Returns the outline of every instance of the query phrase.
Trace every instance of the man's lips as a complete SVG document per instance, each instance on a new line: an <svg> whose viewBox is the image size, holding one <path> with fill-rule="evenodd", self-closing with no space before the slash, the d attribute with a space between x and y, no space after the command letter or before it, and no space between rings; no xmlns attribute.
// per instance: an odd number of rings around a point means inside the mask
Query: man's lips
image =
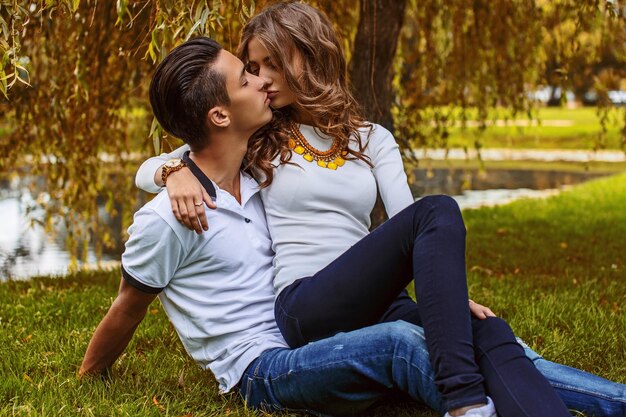
<svg viewBox="0 0 626 417"><path fill-rule="evenodd" d="M264 100L264 104L267 105L270 103L271 99L269 95L269 94L266 93L266 96Z"/></svg>

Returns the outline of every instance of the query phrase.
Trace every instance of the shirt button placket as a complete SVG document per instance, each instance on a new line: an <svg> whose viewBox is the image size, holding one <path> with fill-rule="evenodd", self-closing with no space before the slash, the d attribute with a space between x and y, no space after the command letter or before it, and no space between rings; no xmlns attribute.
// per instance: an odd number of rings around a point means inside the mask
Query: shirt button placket
<svg viewBox="0 0 626 417"><path fill-rule="evenodd" d="M256 247L258 248L260 245L260 240L259 240L256 232L252 223L252 219L245 217L244 220L246 224L245 223L245 228L251 243Z"/></svg>

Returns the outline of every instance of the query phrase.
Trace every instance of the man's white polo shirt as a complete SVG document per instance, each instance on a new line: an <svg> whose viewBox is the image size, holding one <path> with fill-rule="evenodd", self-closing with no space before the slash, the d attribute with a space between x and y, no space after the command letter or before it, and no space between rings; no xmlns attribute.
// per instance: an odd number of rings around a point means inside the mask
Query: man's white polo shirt
<svg viewBox="0 0 626 417"><path fill-rule="evenodd" d="M213 372L219 384L220 392L227 392L238 383L247 366L264 351L271 348L287 346L276 325L273 310L275 297L272 282L272 264L273 254L264 212L256 181L246 174L241 174L241 206L231 194L217 188L191 161L192 169L210 195L216 198L217 210L205 209L210 228L200 236L179 223L173 215L167 192L162 192L135 214L122 260L123 276L133 286L145 292L157 293L186 350L200 366Z"/></svg>

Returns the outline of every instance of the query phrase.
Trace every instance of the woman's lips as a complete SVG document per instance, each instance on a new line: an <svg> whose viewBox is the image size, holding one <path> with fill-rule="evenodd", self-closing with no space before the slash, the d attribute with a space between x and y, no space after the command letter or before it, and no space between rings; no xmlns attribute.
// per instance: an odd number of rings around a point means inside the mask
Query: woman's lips
<svg viewBox="0 0 626 417"><path fill-rule="evenodd" d="M268 91L268 96L270 100L274 98L278 93L278 91Z"/></svg>

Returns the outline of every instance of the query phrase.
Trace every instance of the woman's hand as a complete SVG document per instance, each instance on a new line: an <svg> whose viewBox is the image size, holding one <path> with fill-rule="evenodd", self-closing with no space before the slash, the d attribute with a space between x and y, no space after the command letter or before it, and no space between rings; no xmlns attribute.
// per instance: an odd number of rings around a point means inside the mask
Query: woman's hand
<svg viewBox="0 0 626 417"><path fill-rule="evenodd" d="M479 319L484 319L488 317L496 317L496 316L492 311L491 309L487 307L477 303L470 299L469 302L470 312L471 310L472 315Z"/></svg>
<svg viewBox="0 0 626 417"><path fill-rule="evenodd" d="M200 234L204 231L208 230L208 225L204 205L212 209L218 208L197 178L191 173L190 169L186 167L168 175L166 184L173 212L176 218L188 228L195 231Z"/></svg>

